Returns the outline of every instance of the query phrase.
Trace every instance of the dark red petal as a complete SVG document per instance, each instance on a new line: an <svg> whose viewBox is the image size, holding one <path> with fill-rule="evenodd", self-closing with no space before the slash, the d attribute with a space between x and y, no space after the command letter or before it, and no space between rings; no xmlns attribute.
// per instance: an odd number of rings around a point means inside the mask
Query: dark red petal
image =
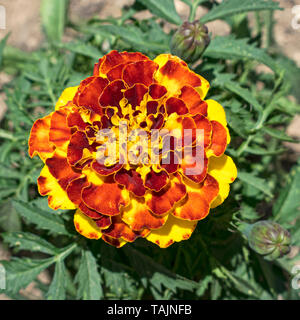
<svg viewBox="0 0 300 320"><path fill-rule="evenodd" d="M83 153L84 148L89 148L89 142L87 137L85 133L81 131L76 131L71 137L70 141L68 146L67 155L68 160L71 165L75 165L78 161L82 159Z"/></svg>
<svg viewBox="0 0 300 320"><path fill-rule="evenodd" d="M82 106L89 110L93 111L94 113L102 115L103 113L102 109L99 104L99 98L101 95L104 89L108 84L108 80L100 77L90 77L93 78L83 89L79 89L80 91L74 98L74 103L78 105L78 106Z"/></svg>
<svg viewBox="0 0 300 320"><path fill-rule="evenodd" d="M166 110L168 114L169 115L173 113L177 113L179 115L183 115L188 113L189 111L185 104L183 100L174 97L170 97L166 102Z"/></svg>
<svg viewBox="0 0 300 320"><path fill-rule="evenodd" d="M124 96L123 92L121 91L125 89L125 85L123 81L121 80L116 80L112 82L104 89L99 101L101 106L103 107L112 106L119 107L119 103L120 101Z"/></svg>
<svg viewBox="0 0 300 320"><path fill-rule="evenodd" d="M167 92L167 90L164 86L157 84L151 84L149 88L149 92L150 96L154 99L159 99L163 97Z"/></svg>
<svg viewBox="0 0 300 320"><path fill-rule="evenodd" d="M149 60L149 58L142 54L138 52L122 52L120 53L115 50L114 50L109 53L103 57L103 61L100 67L100 69L101 73L106 74L114 67L118 65L130 62L138 61L143 60Z"/></svg>
<svg viewBox="0 0 300 320"><path fill-rule="evenodd" d="M158 110L157 111L158 103L157 101L148 101L146 105L147 111L147 115L152 114L156 114Z"/></svg>
<svg viewBox="0 0 300 320"><path fill-rule="evenodd" d="M65 190L71 181L80 177L80 174L74 171L68 163L67 159L55 153L52 158L48 158L46 161L46 165L48 166L49 170L53 177L57 179L61 187Z"/></svg>
<svg viewBox="0 0 300 320"><path fill-rule="evenodd" d="M163 170L159 172L156 172L152 170L146 175L145 180L145 186L148 188L157 192L159 191L168 184L169 180L169 176L167 172L163 171Z"/></svg>
<svg viewBox="0 0 300 320"><path fill-rule="evenodd" d="M226 130L219 122L215 121L211 121L212 127L212 131L211 144L210 148L216 156L218 156L222 155L225 151L227 144L227 132Z"/></svg>
<svg viewBox="0 0 300 320"><path fill-rule="evenodd" d="M122 168L123 166L123 164L117 163L111 166L105 166L105 165L98 162L96 161L98 160L94 160L92 164L92 168L99 174L105 176L107 176L116 172Z"/></svg>
<svg viewBox="0 0 300 320"><path fill-rule="evenodd" d="M141 83L148 87L150 84L154 82L153 79L154 72L158 69L158 65L154 62L150 60L146 61L140 61L126 65L123 71L123 79L128 85L130 87L137 83Z"/></svg>
<svg viewBox="0 0 300 320"><path fill-rule="evenodd" d="M146 193L146 189L143 184L143 179L142 181L141 175L134 170L133 169L129 170L122 169L116 173L115 177L115 181L120 184L126 187L126 189L132 192L137 196L142 196Z"/></svg>
<svg viewBox="0 0 300 320"><path fill-rule="evenodd" d="M145 85L138 83L132 87L126 90L124 93L125 98L126 98L131 105L133 109L140 105L140 104L143 99L144 95L148 92L148 88Z"/></svg>
<svg viewBox="0 0 300 320"><path fill-rule="evenodd" d="M207 103L201 99L200 95L193 87L189 86L184 86L181 90L181 95L178 97L183 100L188 108L190 114L195 115L199 113L205 115L206 117L207 113Z"/></svg>

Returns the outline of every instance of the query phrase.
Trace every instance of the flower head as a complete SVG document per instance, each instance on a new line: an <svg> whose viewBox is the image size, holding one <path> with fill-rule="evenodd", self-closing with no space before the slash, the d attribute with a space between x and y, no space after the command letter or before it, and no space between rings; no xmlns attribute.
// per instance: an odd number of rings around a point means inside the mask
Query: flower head
<svg viewBox="0 0 300 320"><path fill-rule="evenodd" d="M65 89L58 101L52 113L36 121L32 128L29 141L29 156L38 154L45 164L38 179L38 188L41 195L47 195L49 206L54 209L75 209L74 224L77 231L84 236L91 239L101 239L117 247L143 237L165 249L174 242L188 239L194 230L198 221L206 217L211 209L221 204L229 194L229 184L235 180L237 173L232 159L224 154L226 147L230 140L224 109L214 100L204 100L210 85L204 78L190 70L185 62L175 56L163 54L152 60L140 53L134 53L111 51L95 64L93 75L83 80L79 86Z"/></svg>

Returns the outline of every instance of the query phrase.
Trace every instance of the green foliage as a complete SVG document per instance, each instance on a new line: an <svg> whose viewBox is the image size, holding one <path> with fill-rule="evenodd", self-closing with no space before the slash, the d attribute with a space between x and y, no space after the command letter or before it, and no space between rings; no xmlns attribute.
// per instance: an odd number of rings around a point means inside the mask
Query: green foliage
<svg viewBox="0 0 300 320"><path fill-rule="evenodd" d="M8 111L1 122L0 137L0 223L3 245L10 248L14 257L9 261L1 261L7 272L7 289L4 293L15 299L25 298L18 292L34 280L45 299L238 299L277 299L279 294L285 299L299 299L299 295L290 286L291 268L300 255L291 258L286 256L272 262L267 261L249 248L247 241L240 230L247 224L268 219L278 222L290 232L293 245L299 246L300 169L294 154L284 142L294 142L293 138L286 135L285 130L293 117L300 111L298 86L300 73L294 62L283 55L269 37L269 44L263 48L262 33L272 33L272 12L278 8L276 1L244 0L227 0L217 4L203 0L183 0L190 8L189 19L193 21L198 5L204 6L210 10L201 19L202 23L224 18L232 30L230 36L213 38L201 61L190 67L210 81L211 87L208 97L219 101L225 108L231 136L231 142L226 152L233 157L238 169L238 178L231 187L230 195L223 205L213 210L209 216L199 222L197 228L189 240L174 244L169 249L160 249L142 238L117 250L102 241L87 240L74 231L73 212L50 209L46 198L39 197L36 182L43 164L36 158L30 159L27 153L27 142L31 126L35 120L53 111L54 104L64 88L77 85L92 72L94 63L112 49L142 52L152 58L161 53L168 52L170 40L181 20L172 1L137 0L133 6L124 9L121 17L102 20L97 18L86 21L69 21L67 15L67 1L42 0L41 12L43 28L46 35L46 43L38 50L28 53L6 45L7 36L0 41L0 70L13 75L13 79L0 90L5 93ZM248 11L257 11L262 23L254 32L249 28ZM71 42L62 41L65 25L79 32ZM49 285L41 284L36 277L44 270L48 270L52 280ZM148 9L154 16L146 19L137 19L135 14ZM269 67L269 72L257 71L259 63ZM292 94L297 98L293 101L288 98Z"/></svg>
<svg viewBox="0 0 300 320"><path fill-rule="evenodd" d="M41 12L42 24L44 28L45 32L47 36L50 41L61 41L64 32L66 13L68 4L68 0L41 0Z"/></svg>

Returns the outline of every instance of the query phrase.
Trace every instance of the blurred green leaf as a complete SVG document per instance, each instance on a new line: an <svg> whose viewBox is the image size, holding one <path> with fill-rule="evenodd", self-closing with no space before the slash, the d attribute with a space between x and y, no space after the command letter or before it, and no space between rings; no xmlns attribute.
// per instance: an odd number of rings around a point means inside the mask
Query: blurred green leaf
<svg viewBox="0 0 300 320"><path fill-rule="evenodd" d="M153 14L170 22L178 25L182 23L182 21L175 8L174 1L172 0L166 0L162 1L158 0L137 0L137 3L140 3L150 10Z"/></svg>
<svg viewBox="0 0 300 320"><path fill-rule="evenodd" d="M10 34L7 34L0 42L0 68L1 68L3 57L3 52L6 45L6 43Z"/></svg>
<svg viewBox="0 0 300 320"><path fill-rule="evenodd" d="M272 190L271 192L271 188L268 184L268 180L263 179L255 176L252 174L240 171L238 171L238 177L243 183L248 184L253 187L261 191L267 195L271 197L273 197Z"/></svg>
<svg viewBox="0 0 300 320"><path fill-rule="evenodd" d="M218 36L213 39L203 55L207 57L215 58L220 59L235 59L256 60L268 66L274 71L279 73L280 69L277 63L262 49L256 47L247 43L249 39L237 39L232 35L222 37Z"/></svg>
<svg viewBox="0 0 300 320"><path fill-rule="evenodd" d="M60 41L62 38L66 21L66 14L68 6L68 0L42 0L41 5L41 12L42 24L44 29L47 36L50 41Z"/></svg>
<svg viewBox="0 0 300 320"><path fill-rule="evenodd" d="M235 14L239 14L244 12L264 10L276 10L280 9L278 3L271 0L223 0L220 4L216 5L206 14L199 20L203 23L206 23L210 21L224 18Z"/></svg>
<svg viewBox="0 0 300 320"><path fill-rule="evenodd" d="M279 193L279 197L276 201L273 208L273 212L274 220L280 223L288 223L294 219L299 218L300 208L300 165L298 164L292 169L290 174L288 178L288 181L286 185Z"/></svg>

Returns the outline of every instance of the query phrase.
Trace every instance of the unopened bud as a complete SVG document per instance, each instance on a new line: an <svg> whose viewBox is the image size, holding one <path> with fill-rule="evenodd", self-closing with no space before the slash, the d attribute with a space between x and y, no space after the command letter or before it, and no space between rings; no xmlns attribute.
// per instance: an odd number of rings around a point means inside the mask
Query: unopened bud
<svg viewBox="0 0 300 320"><path fill-rule="evenodd" d="M244 232L248 239L249 245L254 251L264 256L268 260L274 260L290 252L290 244L291 240L289 232L283 228L277 223L270 221L259 221L247 227Z"/></svg>
<svg viewBox="0 0 300 320"><path fill-rule="evenodd" d="M198 21L191 22L185 21L174 34L171 41L170 48L172 54L177 56L189 63L195 62L200 58L210 42L210 38L209 36L207 27Z"/></svg>

